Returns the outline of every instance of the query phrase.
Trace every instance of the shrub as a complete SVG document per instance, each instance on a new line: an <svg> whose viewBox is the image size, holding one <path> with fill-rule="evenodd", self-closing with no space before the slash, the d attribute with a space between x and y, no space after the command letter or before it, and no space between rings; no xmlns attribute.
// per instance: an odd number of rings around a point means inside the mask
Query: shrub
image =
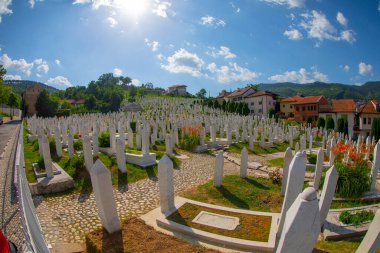
<svg viewBox="0 0 380 253"><path fill-rule="evenodd" d="M282 180L282 174L280 173L278 168L277 167L274 171L270 172L269 173L269 177L272 181L273 184L281 184Z"/></svg>
<svg viewBox="0 0 380 253"><path fill-rule="evenodd" d="M316 164L317 159L317 155L313 154L309 154L311 155L308 155L308 162L311 164Z"/></svg>
<svg viewBox="0 0 380 253"><path fill-rule="evenodd" d="M319 117L317 121L317 126L318 128L323 127L325 127L325 123L326 125L325 120L325 119L321 117Z"/></svg>
<svg viewBox="0 0 380 253"><path fill-rule="evenodd" d="M73 146L75 151L83 150L83 142L80 140L78 140L74 142Z"/></svg>
<svg viewBox="0 0 380 253"><path fill-rule="evenodd" d="M373 211L368 211L364 210L353 214L348 212L349 211L345 211L340 214L339 219L342 223L347 224L358 225L361 223L368 221L372 221L374 217L375 216Z"/></svg>
<svg viewBox="0 0 380 253"><path fill-rule="evenodd" d="M43 156L39 156L37 163L38 164L38 168L42 170L45 169L44 161Z"/></svg>
<svg viewBox="0 0 380 253"><path fill-rule="evenodd" d="M49 138L49 143L50 153L52 156L56 155L56 149L55 142L54 138Z"/></svg>
<svg viewBox="0 0 380 253"><path fill-rule="evenodd" d="M80 156L74 156L70 161L70 163L71 167L75 168L77 170L84 168L84 156L82 155L78 155Z"/></svg>
<svg viewBox="0 0 380 253"><path fill-rule="evenodd" d="M183 149L192 151L197 145L200 145L200 133L201 125L187 125L182 128L183 137L180 140L179 146Z"/></svg>
<svg viewBox="0 0 380 253"><path fill-rule="evenodd" d="M340 162L335 163L339 176L336 188L336 192L340 197L357 198L362 196L366 192L370 189L371 179L369 175L369 166L366 164L359 164L347 165Z"/></svg>
<svg viewBox="0 0 380 253"><path fill-rule="evenodd" d="M328 117L326 121L326 129L329 130L333 130L335 128L335 124L333 119L332 117Z"/></svg>
<svg viewBox="0 0 380 253"><path fill-rule="evenodd" d="M337 131L340 133L344 133L344 120L343 118L339 118L337 121Z"/></svg>
<svg viewBox="0 0 380 253"><path fill-rule="evenodd" d="M374 118L372 123L371 132L371 136L374 136L376 140L379 140L380 138L380 118Z"/></svg>
<svg viewBox="0 0 380 253"><path fill-rule="evenodd" d="M110 147L110 133L108 132L101 132L98 138L99 146L100 147Z"/></svg>

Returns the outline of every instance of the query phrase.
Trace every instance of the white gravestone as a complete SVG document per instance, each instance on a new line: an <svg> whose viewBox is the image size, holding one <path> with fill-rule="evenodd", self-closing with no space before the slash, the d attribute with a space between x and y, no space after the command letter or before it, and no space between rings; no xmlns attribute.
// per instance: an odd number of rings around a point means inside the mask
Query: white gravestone
<svg viewBox="0 0 380 253"><path fill-rule="evenodd" d="M288 147L285 153L283 171L283 175L281 189L281 195L284 196L285 194L287 183L289 171L289 167L292 161L293 157L292 149L289 147Z"/></svg>
<svg viewBox="0 0 380 253"><path fill-rule="evenodd" d="M321 147L318 151L317 155L317 159L316 164L314 176L313 186L316 190L317 191L319 187L321 177L323 169L324 155L323 149Z"/></svg>
<svg viewBox="0 0 380 253"><path fill-rule="evenodd" d="M378 209L373 220L370 225L368 230L357 250L356 253L376 253L377 251L380 247L380 209Z"/></svg>
<svg viewBox="0 0 380 253"><path fill-rule="evenodd" d="M160 205L161 211L163 214L168 215L174 210L175 210L174 199L174 194L173 171L173 163L170 158L166 155L165 155L161 159L158 164L158 178L160 201Z"/></svg>
<svg viewBox="0 0 380 253"><path fill-rule="evenodd" d="M121 228L116 206L116 202L114 197L111 176L110 172L104 165L100 160L97 160L92 168L90 173L92 185L94 193L99 217L104 228L111 234L120 230Z"/></svg>
<svg viewBox="0 0 380 253"><path fill-rule="evenodd" d="M247 147L244 147L241 152L241 156L240 171L240 177L242 178L246 178L247 176L248 160L248 152L246 148Z"/></svg>
<svg viewBox="0 0 380 253"><path fill-rule="evenodd" d="M48 178L53 178L54 176L53 172L51 156L50 152L50 148L48 139L44 134L42 138L43 154L44 164L46 173Z"/></svg>
<svg viewBox="0 0 380 253"><path fill-rule="evenodd" d="M214 171L214 176L213 185L216 187L218 187L222 185L223 173L224 162L223 151L219 151L216 156L215 166Z"/></svg>
<svg viewBox="0 0 380 253"><path fill-rule="evenodd" d="M339 176L339 175L335 167L336 166L332 166L326 173L326 174L322 191L319 203L320 216L321 228L323 227L324 222L326 218L332 202L334 196L335 190Z"/></svg>

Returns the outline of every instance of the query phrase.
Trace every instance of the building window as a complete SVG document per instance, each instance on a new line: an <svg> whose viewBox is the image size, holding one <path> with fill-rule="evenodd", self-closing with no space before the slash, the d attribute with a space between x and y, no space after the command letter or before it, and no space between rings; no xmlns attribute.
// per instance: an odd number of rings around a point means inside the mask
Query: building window
<svg viewBox="0 0 380 253"><path fill-rule="evenodd" d="M368 124L371 124L372 119L371 121L372 118L369 117L368 120Z"/></svg>
<svg viewBox="0 0 380 253"><path fill-rule="evenodd" d="M251 114L254 114L254 110L251 110Z"/></svg>
<svg viewBox="0 0 380 253"><path fill-rule="evenodd" d="M283 108L285 108L285 104L283 104Z"/></svg>
<svg viewBox="0 0 380 253"><path fill-rule="evenodd" d="M259 105L262 105L262 101L259 101Z"/></svg>
<svg viewBox="0 0 380 253"><path fill-rule="evenodd" d="M262 113L262 109L259 109L259 113Z"/></svg>
<svg viewBox="0 0 380 253"><path fill-rule="evenodd" d="M367 121L367 120L364 116L363 120L363 124L368 124L366 123Z"/></svg>
<svg viewBox="0 0 380 253"><path fill-rule="evenodd" d="M254 102L251 102L251 106L254 106Z"/></svg>
<svg viewBox="0 0 380 253"><path fill-rule="evenodd" d="M299 107L297 105L296 107L296 111L299 111Z"/></svg>
<svg viewBox="0 0 380 253"><path fill-rule="evenodd" d="M303 106L302 109L302 111L305 111L305 106Z"/></svg>
<svg viewBox="0 0 380 253"><path fill-rule="evenodd" d="M290 109L293 109L293 107L294 106L290 105Z"/></svg>

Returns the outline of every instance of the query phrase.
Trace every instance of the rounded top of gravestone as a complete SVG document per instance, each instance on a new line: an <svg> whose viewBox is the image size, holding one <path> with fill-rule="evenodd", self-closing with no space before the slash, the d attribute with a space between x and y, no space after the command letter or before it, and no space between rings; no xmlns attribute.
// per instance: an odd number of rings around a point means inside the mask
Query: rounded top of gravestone
<svg viewBox="0 0 380 253"><path fill-rule="evenodd" d="M131 103L130 103L126 105L122 108L122 111L131 112L140 112L144 111L140 104L138 104L134 102L133 102Z"/></svg>
<svg viewBox="0 0 380 253"><path fill-rule="evenodd" d="M312 201L317 199L317 195L315 189L313 187L309 187L307 188L302 192L300 198L301 196L301 199L308 201Z"/></svg>

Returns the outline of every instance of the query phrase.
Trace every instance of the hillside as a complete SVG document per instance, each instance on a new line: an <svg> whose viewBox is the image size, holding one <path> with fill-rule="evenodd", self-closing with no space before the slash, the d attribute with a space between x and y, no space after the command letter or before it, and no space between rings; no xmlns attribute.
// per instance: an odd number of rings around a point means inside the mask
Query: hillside
<svg viewBox="0 0 380 253"><path fill-rule="evenodd" d="M352 98L358 100L370 98L374 98L380 101L380 80L375 82L368 82L360 86L354 85L348 85L337 83L328 83L318 82L303 84L292 83L288 82L284 83L263 84L259 84L260 90L269 90L278 94L282 97L285 97L297 95L298 93L306 96L311 95L322 95L329 99L335 99Z"/></svg>
<svg viewBox="0 0 380 253"><path fill-rule="evenodd" d="M59 91L59 90L55 88L39 82L34 81L20 80L4 80L4 84L7 85L12 86L13 91L21 95L27 88L35 84L39 84L40 85L50 93L53 93Z"/></svg>

